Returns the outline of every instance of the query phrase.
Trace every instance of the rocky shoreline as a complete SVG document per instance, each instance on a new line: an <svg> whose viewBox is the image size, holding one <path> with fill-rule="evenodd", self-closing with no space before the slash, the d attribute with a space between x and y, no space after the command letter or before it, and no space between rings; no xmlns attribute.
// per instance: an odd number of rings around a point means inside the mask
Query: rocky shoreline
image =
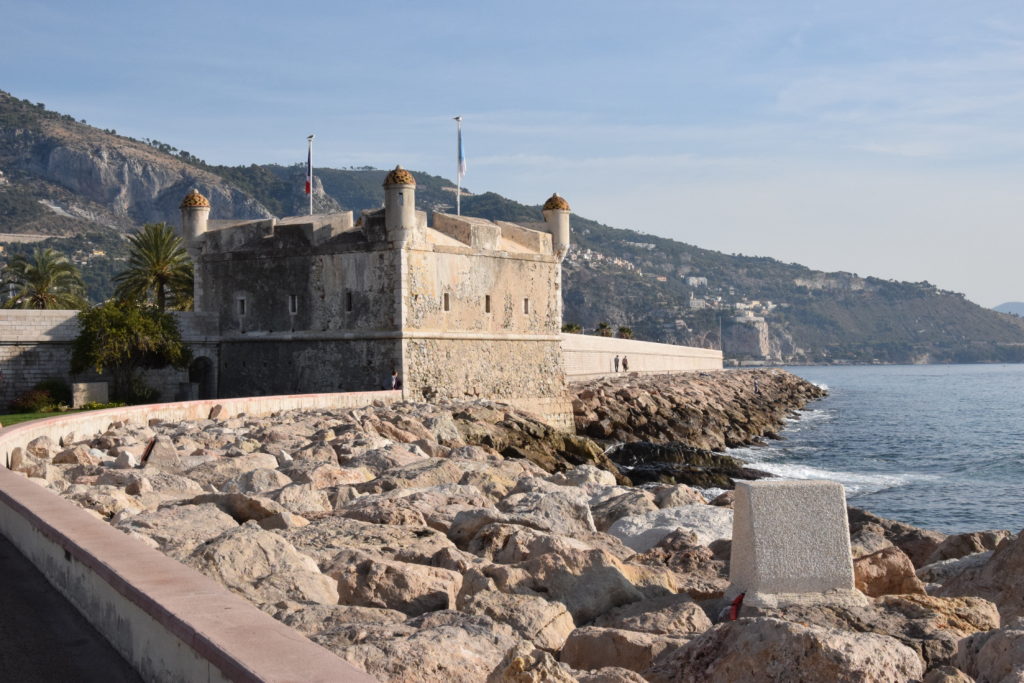
<svg viewBox="0 0 1024 683"><path fill-rule="evenodd" d="M601 440L561 432L507 406L487 402L390 405L341 412L291 411L259 419L242 416L177 423L113 424L103 435L66 435L58 444L41 437L11 454L13 468L154 548L204 573L343 658L384 681L644 681L825 680L929 681L1020 680L1024 672L1024 604L1017 589L1024 562L1024 539L1005 530L944 536L850 508L856 583L868 598L865 605L824 604L781 611L744 609L738 621L722 621L722 595L727 585L732 516L728 493L709 503L698 489L678 482L682 470L718 476L726 465L712 449L770 438L792 412L822 394L818 388L779 370L758 370L659 377L619 377L576 387L576 427ZM638 469L604 448L615 441L664 456L673 464L639 486Z"/></svg>

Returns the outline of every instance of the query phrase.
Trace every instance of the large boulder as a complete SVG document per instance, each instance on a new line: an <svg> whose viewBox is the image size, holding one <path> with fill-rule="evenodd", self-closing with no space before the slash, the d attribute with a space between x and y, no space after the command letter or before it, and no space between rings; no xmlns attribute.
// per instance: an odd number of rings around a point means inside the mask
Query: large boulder
<svg viewBox="0 0 1024 683"><path fill-rule="evenodd" d="M351 519L336 517L327 517L305 527L283 530L280 534L302 552L315 559L322 568L328 568L340 551L357 550L376 557L420 564L431 564L433 559L442 550L455 548L454 544L442 533L426 527L409 528L397 525L382 525Z"/></svg>
<svg viewBox="0 0 1024 683"><path fill-rule="evenodd" d="M588 550L562 555L546 554L512 565L495 564L467 572L467 582L475 572L480 574L500 591L539 596L564 603L577 623L586 623L617 606L643 599L645 594L624 575L625 568L616 558L601 550Z"/></svg>
<svg viewBox="0 0 1024 683"><path fill-rule="evenodd" d="M951 535L944 539L927 559L925 564L931 564L946 560L959 558L969 555L993 550L1001 543L1015 536L1008 530L987 530L981 531Z"/></svg>
<svg viewBox="0 0 1024 683"><path fill-rule="evenodd" d="M908 556L896 547L892 546L854 560L855 585L857 589L872 597L890 594L925 594L924 585L916 575L913 565Z"/></svg>
<svg viewBox="0 0 1024 683"><path fill-rule="evenodd" d="M219 458L211 461L202 463L188 470L186 474L191 479L204 486L211 485L219 489L232 479L246 472L262 468L273 469L278 466L276 456L264 453L252 453L247 455L240 455L236 457Z"/></svg>
<svg viewBox="0 0 1024 683"><path fill-rule="evenodd" d="M592 532L596 530L591 512L585 498L577 492L564 490L547 493L532 492L528 493L517 493L509 496L498 504L498 509L519 519L529 519L535 528L544 529L557 534L568 535Z"/></svg>
<svg viewBox="0 0 1024 683"><path fill-rule="evenodd" d="M469 614L481 614L512 627L520 637L529 640L542 649L553 651L560 651L568 636L576 628L572 618L563 603L555 601L550 602L538 596L504 593L496 591L482 591L459 601L459 609Z"/></svg>
<svg viewBox="0 0 1024 683"><path fill-rule="evenodd" d="M298 551L279 534L261 529L255 522L249 522L228 531L196 548L185 560L187 564L220 582L233 591L260 605L273 604L283 600L336 604L339 597L336 581L320 572L314 560Z"/></svg>
<svg viewBox="0 0 1024 683"><path fill-rule="evenodd" d="M220 489L225 492L250 494L259 493L279 489L292 483L292 481L288 476L276 469L268 468L258 468L241 474L226 482Z"/></svg>
<svg viewBox="0 0 1024 683"><path fill-rule="evenodd" d="M407 683L435 683L439 681L485 681L501 664L506 653L519 643L511 628L482 615L470 615L453 611L438 611L412 619L404 624L394 624L375 627L356 625L314 635L313 640L379 680Z"/></svg>
<svg viewBox="0 0 1024 683"><path fill-rule="evenodd" d="M709 545L714 541L731 539L733 514L731 509L707 505L690 505L676 508L668 508L619 519L608 528L608 533L618 538L626 545L639 553L645 553L654 547L664 538L676 530L693 531L700 545Z"/></svg>
<svg viewBox="0 0 1024 683"><path fill-rule="evenodd" d="M1024 616L1024 593L1021 589L1020 577L1024 575L1024 534L1019 534L1014 539L1005 541L995 550L989 560L982 566L965 570L945 584L939 592L940 595L950 596L971 595L983 597L995 603L1004 621L1008 621L1014 618Z"/></svg>
<svg viewBox="0 0 1024 683"><path fill-rule="evenodd" d="M716 626L678 649L666 651L643 673L647 679L656 683L706 683L743 681L748 682L808 681L900 683L921 678L925 671L923 663L914 651L890 637L869 633L859 633L799 624L772 618L756 618L727 622Z"/></svg>
<svg viewBox="0 0 1024 683"><path fill-rule="evenodd" d="M615 608L592 621L593 626L668 635L691 634L704 632L712 626L711 622L704 610L685 594L677 594L631 603Z"/></svg>
<svg viewBox="0 0 1024 683"><path fill-rule="evenodd" d="M346 550L337 554L325 573L336 579L340 603L345 604L394 609L413 616L433 611L455 608L456 597L462 584L462 576L457 572L441 568L385 559L354 550Z"/></svg>
<svg viewBox="0 0 1024 683"><path fill-rule="evenodd" d="M961 641L955 662L958 668L974 677L980 683L1019 683L1024 680L1024 618L1017 618L1001 629L977 633Z"/></svg>
<svg viewBox="0 0 1024 683"><path fill-rule="evenodd" d="M919 568L927 564L929 559L946 537L943 533L923 529L900 522L883 518L861 509L848 507L848 518L850 526L851 538L855 538L866 525L872 525L871 529L878 529L890 543L900 548L911 560L915 568ZM874 552L882 548L876 547L868 552Z"/></svg>
<svg viewBox="0 0 1024 683"><path fill-rule="evenodd" d="M201 505L169 506L150 512L143 512L118 521L114 526L128 533L135 533L153 539L164 553L178 560L183 560L202 544L237 526L237 522L215 505L211 504Z"/></svg>
<svg viewBox="0 0 1024 683"><path fill-rule="evenodd" d="M560 654L560 661L576 669L591 670L607 667L619 667L638 672L644 671L651 666L655 657L665 650L680 648L688 642L688 638L618 629L589 626L577 629L570 634Z"/></svg>
<svg viewBox="0 0 1024 683"><path fill-rule="evenodd" d="M685 593L696 599L713 599L721 597L729 584L728 568L727 561L732 542L719 540L710 546L701 545L692 531L676 530L665 537L653 548L645 553L635 555L630 561L635 564L644 564L659 567L664 567L674 572L679 580L677 592Z"/></svg>
<svg viewBox="0 0 1024 683"><path fill-rule="evenodd" d="M621 494L602 501L592 507L592 512L596 529L605 533L614 522L624 517L639 516L659 509L654 500L654 494L640 489L633 489Z"/></svg>

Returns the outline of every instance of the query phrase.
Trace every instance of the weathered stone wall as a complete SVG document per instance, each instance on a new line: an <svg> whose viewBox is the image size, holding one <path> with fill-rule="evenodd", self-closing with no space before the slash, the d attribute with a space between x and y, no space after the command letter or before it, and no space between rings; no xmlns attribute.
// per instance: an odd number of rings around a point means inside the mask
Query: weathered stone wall
<svg viewBox="0 0 1024 683"><path fill-rule="evenodd" d="M6 407L9 402L43 380L53 378L63 379L70 384L77 381L109 381L109 376L89 371L76 376L70 373L71 344L79 330L76 310L0 310L0 408ZM217 322L214 316L188 313L176 315L183 338L189 345L196 357L204 356L210 358L215 367L218 354L217 342ZM179 397L181 385L189 382L189 371L172 368L144 372L145 382L158 391L162 400L171 400Z"/></svg>
<svg viewBox="0 0 1024 683"><path fill-rule="evenodd" d="M722 352L717 350L624 339L576 334L561 334L561 344L565 375L571 381L591 378L614 373L614 356L627 357L629 362L629 372L651 373L672 372L683 372L699 370L720 370L723 366Z"/></svg>
<svg viewBox="0 0 1024 683"><path fill-rule="evenodd" d="M560 354L557 340L541 338L537 340L446 338L418 338L404 340L405 364L409 379L406 388L411 397L482 398L497 400L520 398L563 397L566 391L564 377L559 369Z"/></svg>
<svg viewBox="0 0 1024 683"><path fill-rule="evenodd" d="M204 296L202 310L216 313L226 334L273 332L350 330L398 330L399 253L395 251L378 250L317 254L300 234L294 234L288 239L267 238L269 243L256 250L204 256L201 262ZM239 299L245 299L244 314L240 308ZM294 313L290 302L296 296Z"/></svg>
<svg viewBox="0 0 1024 683"><path fill-rule="evenodd" d="M330 338L319 338L284 336L243 339L226 339L221 343L218 376L220 387L219 395L225 397L260 396L283 394L359 391L369 391L390 388L391 370L400 368L401 343L396 334L390 338L340 338L334 335Z"/></svg>
<svg viewBox="0 0 1024 683"><path fill-rule="evenodd" d="M557 334L561 325L560 295L560 265L551 256L482 251L465 248L435 246L433 250L406 250L405 302L404 323L406 330L423 330L484 332L504 334ZM449 310L444 310L444 294L448 294ZM490 299L490 312L486 311L488 295ZM529 300L529 313L523 304Z"/></svg>

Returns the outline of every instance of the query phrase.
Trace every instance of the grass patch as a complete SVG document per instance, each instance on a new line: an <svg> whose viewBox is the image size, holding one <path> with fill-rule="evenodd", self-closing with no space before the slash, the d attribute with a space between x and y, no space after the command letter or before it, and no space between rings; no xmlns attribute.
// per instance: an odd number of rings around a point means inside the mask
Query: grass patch
<svg viewBox="0 0 1024 683"><path fill-rule="evenodd" d="M61 412L57 411L28 413L20 413L4 415L0 415L0 423L5 427L15 424L43 418L54 417L75 413L82 412L81 410L69 410Z"/></svg>

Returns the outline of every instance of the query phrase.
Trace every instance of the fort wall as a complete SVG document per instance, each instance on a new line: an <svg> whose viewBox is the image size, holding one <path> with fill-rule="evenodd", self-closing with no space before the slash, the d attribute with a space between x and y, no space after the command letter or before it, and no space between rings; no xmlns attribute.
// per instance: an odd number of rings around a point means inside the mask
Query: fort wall
<svg viewBox="0 0 1024 683"><path fill-rule="evenodd" d="M614 357L628 357L629 372L651 373L696 371L701 370L721 370L723 366L723 356L720 350L681 346L643 341L577 334L561 334L561 346L565 375L569 381L587 379L614 373Z"/></svg>

